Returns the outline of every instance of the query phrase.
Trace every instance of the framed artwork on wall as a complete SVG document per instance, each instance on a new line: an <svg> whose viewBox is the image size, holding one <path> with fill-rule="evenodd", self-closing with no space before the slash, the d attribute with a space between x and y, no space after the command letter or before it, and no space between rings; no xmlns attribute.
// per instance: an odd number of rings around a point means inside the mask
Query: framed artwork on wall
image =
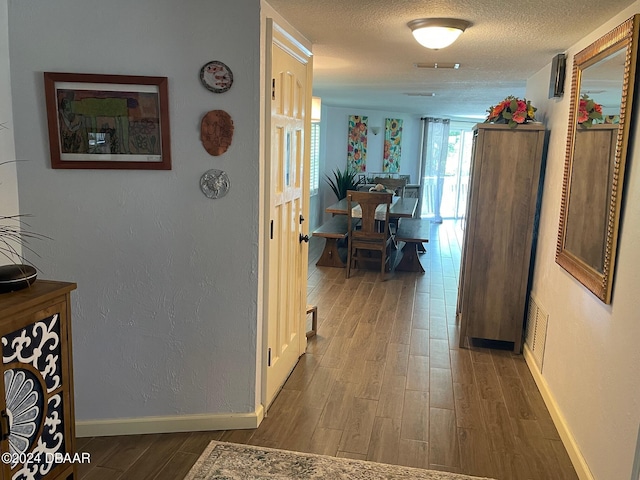
<svg viewBox="0 0 640 480"><path fill-rule="evenodd" d="M167 77L158 77L44 72L44 79L51 163L53 169L138 169L171 170L171 159Z"/></svg>
<svg viewBox="0 0 640 480"><path fill-rule="evenodd" d="M403 119L387 119L385 121L385 135L383 159L383 172L396 173L400 171L401 150L402 134L402 129Z"/></svg>
<svg viewBox="0 0 640 480"><path fill-rule="evenodd" d="M347 165L349 169L355 172L366 172L367 143L367 132L368 116L350 115L348 121L348 136Z"/></svg>

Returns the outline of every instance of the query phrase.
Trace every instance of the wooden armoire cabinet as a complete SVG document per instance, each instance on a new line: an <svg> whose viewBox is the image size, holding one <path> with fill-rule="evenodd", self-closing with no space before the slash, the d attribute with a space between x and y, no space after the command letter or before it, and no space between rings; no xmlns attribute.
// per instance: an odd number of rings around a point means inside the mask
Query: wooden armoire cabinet
<svg viewBox="0 0 640 480"><path fill-rule="evenodd" d="M70 292L77 287L74 283L38 280L29 287L15 292L0 294L0 335L2 343L2 374L0 378L4 395L0 395L0 453L2 457L1 478L5 480L39 479L54 480L71 480L77 478L76 467L81 458L74 458L75 434L71 339Z"/></svg>
<svg viewBox="0 0 640 480"><path fill-rule="evenodd" d="M534 231L536 221L546 133L542 124L525 124L512 128L499 124L479 124L474 127L474 140L463 242L457 312L460 323L460 346L464 347L469 337L513 343L513 351L521 352L532 256Z"/></svg>

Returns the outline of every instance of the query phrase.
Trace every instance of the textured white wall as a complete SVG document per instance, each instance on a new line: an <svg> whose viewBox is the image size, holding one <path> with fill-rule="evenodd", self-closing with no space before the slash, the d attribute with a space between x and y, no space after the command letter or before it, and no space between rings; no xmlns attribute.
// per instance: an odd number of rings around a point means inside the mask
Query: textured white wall
<svg viewBox="0 0 640 480"><path fill-rule="evenodd" d="M637 292L640 281L640 143L640 123L636 122L634 147L630 152L625 189L625 208L622 216L612 305L605 305L555 262L555 253L561 197L570 97L571 68L573 55L640 10L640 1L630 7L577 44L568 51L568 76L562 99L548 99L550 67L544 69L528 81L527 96L539 109L539 113L550 131L550 140L541 214L533 293L550 315L543 371L543 375L593 475L596 480L630 479L640 420L640 383L639 379L640 351L637 344L640 336L640 297ZM638 103L633 117L638 118L640 107Z"/></svg>
<svg viewBox="0 0 640 480"><path fill-rule="evenodd" d="M396 118L403 119L403 133L400 169L400 174L410 174L412 182L417 183L417 179L419 167L420 132L421 124L419 116L405 113L365 110L357 108L348 108L323 106L321 127L327 134L322 138L321 151L322 160L321 167L320 198L323 209L336 201L335 195L325 181L325 174L332 176L332 171L337 167L342 170L346 167L347 153L348 119L350 115L368 116L368 135L366 168L368 172L381 172L383 163L383 149L386 118ZM373 135L371 127L380 127L379 135ZM325 213L325 220L329 217Z"/></svg>
<svg viewBox="0 0 640 480"><path fill-rule="evenodd" d="M11 162L16 159L14 148L11 93L9 69L8 18L7 0L0 0L0 165L4 162ZM0 216L6 216L18 214L19 210L16 167L16 163L6 163L0 166ZM12 261L19 261L12 256L11 260L0 251L0 265L6 264ZM20 253L22 247L16 244L12 246Z"/></svg>
<svg viewBox="0 0 640 480"><path fill-rule="evenodd" d="M179 414L253 412L256 406L256 352L258 241L260 9L256 0L186 0L179 2L171 0L54 0L9 0L9 37L17 156L30 160L19 165L18 176L21 209L34 214L33 228L53 238L38 248L41 258L33 259L43 271L41 277L78 282L78 290L73 293L74 365L77 420L87 420ZM173 167L172 171L50 170L42 71L76 72L168 76ZM235 133L231 147L222 157L209 156L199 142L199 125L203 114L212 109L225 109L234 119ZM199 83L199 68L209 60L222 60L234 71L234 85L226 94L212 94ZM211 167L228 171L232 191L223 199L209 200L199 190L199 176Z"/></svg>

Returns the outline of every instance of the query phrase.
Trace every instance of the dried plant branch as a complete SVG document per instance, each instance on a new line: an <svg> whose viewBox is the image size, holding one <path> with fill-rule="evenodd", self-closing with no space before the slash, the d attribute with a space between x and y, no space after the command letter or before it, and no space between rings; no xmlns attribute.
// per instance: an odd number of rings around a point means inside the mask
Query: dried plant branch
<svg viewBox="0 0 640 480"><path fill-rule="evenodd" d="M40 256L30 245L30 240L50 240L51 238L47 236L30 230L30 225L23 219L32 215L0 215L0 257L4 257L15 264L15 259L24 264L28 264L36 268L33 263L29 261L17 250L16 246L20 245L23 251L25 250L40 258Z"/></svg>
<svg viewBox="0 0 640 480"><path fill-rule="evenodd" d="M0 215L0 258L4 257L13 263L16 263L16 259L23 264L27 264L37 268L32 263L25 258L23 254L18 252L17 246L20 246L22 252L27 251L40 258L40 256L30 245L30 240L50 240L50 237L32 231L30 225L24 220L32 215L20 214L15 215ZM0 166L10 163L17 162L21 160L9 160L0 162ZM0 123L0 131L8 128L6 123Z"/></svg>

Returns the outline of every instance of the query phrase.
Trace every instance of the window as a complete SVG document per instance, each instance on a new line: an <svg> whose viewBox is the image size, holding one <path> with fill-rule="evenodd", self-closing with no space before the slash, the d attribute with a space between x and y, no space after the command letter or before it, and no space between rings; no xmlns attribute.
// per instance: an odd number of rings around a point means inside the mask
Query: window
<svg viewBox="0 0 640 480"><path fill-rule="evenodd" d="M470 165L473 141L472 124L458 123L452 122L450 127L448 143L448 152L445 169L443 195L441 202L442 217L447 218L463 218L465 214L467 199Z"/></svg>
<svg viewBox="0 0 640 480"><path fill-rule="evenodd" d="M319 155L320 133L320 123L311 123L310 158L310 196L317 195L319 187Z"/></svg>

